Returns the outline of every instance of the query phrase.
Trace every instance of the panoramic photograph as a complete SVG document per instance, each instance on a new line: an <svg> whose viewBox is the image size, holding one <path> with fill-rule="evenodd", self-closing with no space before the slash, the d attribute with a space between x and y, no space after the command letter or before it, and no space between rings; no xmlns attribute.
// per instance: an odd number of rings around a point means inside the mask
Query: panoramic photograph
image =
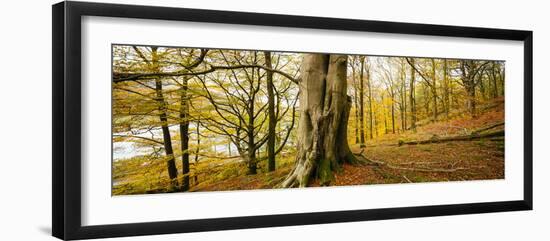
<svg viewBox="0 0 550 241"><path fill-rule="evenodd" d="M443 58L290 52L258 50L212 49L188 47L147 46L114 44L112 50L112 195L221 191L384 184L399 184L504 179L505 161L505 62L500 60Z"/></svg>

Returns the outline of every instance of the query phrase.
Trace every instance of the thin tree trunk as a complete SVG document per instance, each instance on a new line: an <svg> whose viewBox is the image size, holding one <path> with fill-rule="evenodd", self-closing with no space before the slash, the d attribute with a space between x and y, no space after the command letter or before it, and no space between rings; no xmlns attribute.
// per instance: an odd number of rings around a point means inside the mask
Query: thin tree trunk
<svg viewBox="0 0 550 241"><path fill-rule="evenodd" d="M372 98L372 89L370 75L370 69L367 69L367 82L369 94L368 98L369 100L369 123L370 121L369 130L369 135L370 139L373 139L373 117Z"/></svg>
<svg viewBox="0 0 550 241"><path fill-rule="evenodd" d="M200 147L200 141L201 143L200 136L200 116L198 116L197 119L196 127L197 143L196 147L194 164L195 170L194 181L196 186L198 183L198 174L197 176L198 170L199 155Z"/></svg>
<svg viewBox="0 0 550 241"><path fill-rule="evenodd" d="M170 188L172 192L177 188L178 184L177 175L177 170L171 140L170 132L168 127L167 110L166 103L163 96L162 83L161 79L156 78L155 81L155 85L156 99L158 103L159 117L161 125L163 136L163 141L166 155L167 159L167 163L168 173L170 181ZM152 67L154 71L159 72L160 68L158 64L158 60L157 47L152 47L151 50L152 59L151 61Z"/></svg>
<svg viewBox="0 0 550 241"><path fill-rule="evenodd" d="M504 96L505 94L505 71L504 69L500 70L499 68L499 73L501 82L501 86L500 90L501 96Z"/></svg>
<svg viewBox="0 0 550 241"><path fill-rule="evenodd" d="M177 175L177 171L171 140L170 132L168 127L167 112L166 114L167 109L162 92L162 83L159 79L155 80L156 86L156 94L157 100L159 104L159 118L161 123L161 127L163 135L163 141L166 155L167 159L167 164L169 177L171 181L171 189L173 190L178 187Z"/></svg>
<svg viewBox="0 0 550 241"><path fill-rule="evenodd" d="M400 94L401 104L400 108L401 120L401 128L404 132L407 128L407 112L406 114L407 108L406 79L404 65L403 59L401 59L401 66L400 73L401 83L400 90L401 88Z"/></svg>
<svg viewBox="0 0 550 241"><path fill-rule="evenodd" d="M444 59L444 64L443 68L444 72L443 74L444 78L444 106L443 104L445 111L445 117L448 121L449 118L450 110L449 86L448 71L448 66L447 59Z"/></svg>
<svg viewBox="0 0 550 241"><path fill-rule="evenodd" d="M438 121L437 120L438 115L437 96L437 87L436 82L437 84L436 77L436 66L435 59L433 58L431 59L432 65L432 86L431 91L432 89L433 107L433 118L432 122Z"/></svg>
<svg viewBox="0 0 550 241"><path fill-rule="evenodd" d="M492 65L491 71L491 75L493 86L492 97L494 98L498 97L498 87L496 75L495 70L495 62L493 62Z"/></svg>
<svg viewBox="0 0 550 241"><path fill-rule="evenodd" d="M482 71L479 75L478 81L479 89L482 100L486 100L486 86L483 80L483 72L485 71Z"/></svg>
<svg viewBox="0 0 550 241"><path fill-rule="evenodd" d="M356 80L355 60L355 56L353 59L353 63L351 64L352 72L353 87L354 91L354 95L355 115L355 142L356 144L360 144L360 135L359 128L361 121L360 123L359 115L359 111L360 111L358 103L358 98L359 98L357 85Z"/></svg>
<svg viewBox="0 0 550 241"><path fill-rule="evenodd" d="M417 120L416 111L415 90L415 73L416 75L414 68L411 67L411 71L410 90L410 99L409 103L411 111L411 129L416 132L416 124ZM414 58L411 58L410 62L412 63L410 64L414 64Z"/></svg>
<svg viewBox="0 0 550 241"><path fill-rule="evenodd" d="M257 174L256 152L255 133L255 117L254 119L255 113L254 111L255 107L255 94L251 94L253 96L249 99L247 111L248 109L247 132L247 141L248 147L246 160L248 165L248 170L247 174L250 175ZM254 84L253 86L253 82L254 81L250 81L249 92L251 93L255 93ZM252 69L252 80L254 80L254 69Z"/></svg>
<svg viewBox="0 0 550 241"><path fill-rule="evenodd" d="M230 136L227 144L228 150L228 155L231 156L232 155L231 144Z"/></svg>
<svg viewBox="0 0 550 241"><path fill-rule="evenodd" d="M391 92L391 117L392 129L392 133L395 134L395 115L394 98L394 94L393 87L390 88Z"/></svg>
<svg viewBox="0 0 550 241"><path fill-rule="evenodd" d="M268 70L267 73L267 82L268 104L268 116L269 120L268 125L268 138L267 142L268 164L268 171L275 171L275 150L276 122L277 122L275 114L275 103L273 79L273 72ZM265 50L264 54L266 67L272 70L271 53Z"/></svg>
<svg viewBox="0 0 550 241"><path fill-rule="evenodd" d="M365 131L364 124L364 67L365 57L360 57L360 85L359 89L360 99L360 147L365 147L365 136L364 129Z"/></svg>
<svg viewBox="0 0 550 241"><path fill-rule="evenodd" d="M179 114L180 122L180 137L181 141L182 163L182 173L183 177L181 187L181 191L189 191L189 130L189 101L190 101L187 95L188 89L188 79L184 78L182 86L180 90L181 91L180 108L180 116Z"/></svg>
<svg viewBox="0 0 550 241"><path fill-rule="evenodd" d="M384 134L388 134L389 130L388 132L388 127L386 114L387 110L387 105L384 105L384 94L382 94L381 101L383 108L382 108L384 124Z"/></svg>

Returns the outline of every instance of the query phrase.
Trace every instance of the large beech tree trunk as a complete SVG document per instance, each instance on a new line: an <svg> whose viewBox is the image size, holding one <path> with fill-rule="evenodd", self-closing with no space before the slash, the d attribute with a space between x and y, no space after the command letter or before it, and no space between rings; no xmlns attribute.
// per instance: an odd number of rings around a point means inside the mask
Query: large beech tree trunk
<svg viewBox="0 0 550 241"><path fill-rule="evenodd" d="M282 187L304 187L308 185L311 177L319 177L321 185L329 185L334 178L333 174L343 162L352 162L356 161L349 148L347 141L347 124L351 102L351 98L347 96L347 84L346 77L347 55L305 54L302 66L302 76L300 86L300 116L298 134L298 148L295 165L293 169L282 183Z"/></svg>

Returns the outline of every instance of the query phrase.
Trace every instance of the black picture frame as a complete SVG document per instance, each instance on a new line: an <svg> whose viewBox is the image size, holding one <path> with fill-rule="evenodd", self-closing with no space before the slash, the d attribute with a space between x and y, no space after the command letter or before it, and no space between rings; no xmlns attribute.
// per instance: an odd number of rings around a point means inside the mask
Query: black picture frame
<svg viewBox="0 0 550 241"><path fill-rule="evenodd" d="M63 239L80 239L206 231L330 223L465 214L527 210L532 210L533 195L532 182L532 74L533 58L532 31L528 31L482 28L420 24L283 15L176 8L80 2L61 2L52 6L53 24L53 42L52 46L53 80L53 124L52 129L53 157L52 232L54 236ZM363 31L369 32L458 37L523 41L524 45L524 183L523 199L509 201L427 206L306 213L189 220L180 220L157 222L140 222L125 224L82 226L81 221L81 107L81 20L82 16L98 16L143 19L149 19L270 26L309 28L316 29Z"/></svg>

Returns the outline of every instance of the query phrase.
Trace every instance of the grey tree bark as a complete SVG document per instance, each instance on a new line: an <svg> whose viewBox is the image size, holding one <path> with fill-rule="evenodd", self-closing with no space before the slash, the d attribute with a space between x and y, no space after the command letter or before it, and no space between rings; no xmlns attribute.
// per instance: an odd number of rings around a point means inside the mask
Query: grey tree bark
<svg viewBox="0 0 550 241"><path fill-rule="evenodd" d="M319 178L321 185L329 185L334 178L334 173L343 162L355 162L356 160L349 148L347 141L347 123L352 100L347 94L347 83L346 79L347 55L306 54L301 67L302 75L300 86L300 118L299 123L297 152L295 165L281 185L283 187L306 187L313 176Z"/></svg>

